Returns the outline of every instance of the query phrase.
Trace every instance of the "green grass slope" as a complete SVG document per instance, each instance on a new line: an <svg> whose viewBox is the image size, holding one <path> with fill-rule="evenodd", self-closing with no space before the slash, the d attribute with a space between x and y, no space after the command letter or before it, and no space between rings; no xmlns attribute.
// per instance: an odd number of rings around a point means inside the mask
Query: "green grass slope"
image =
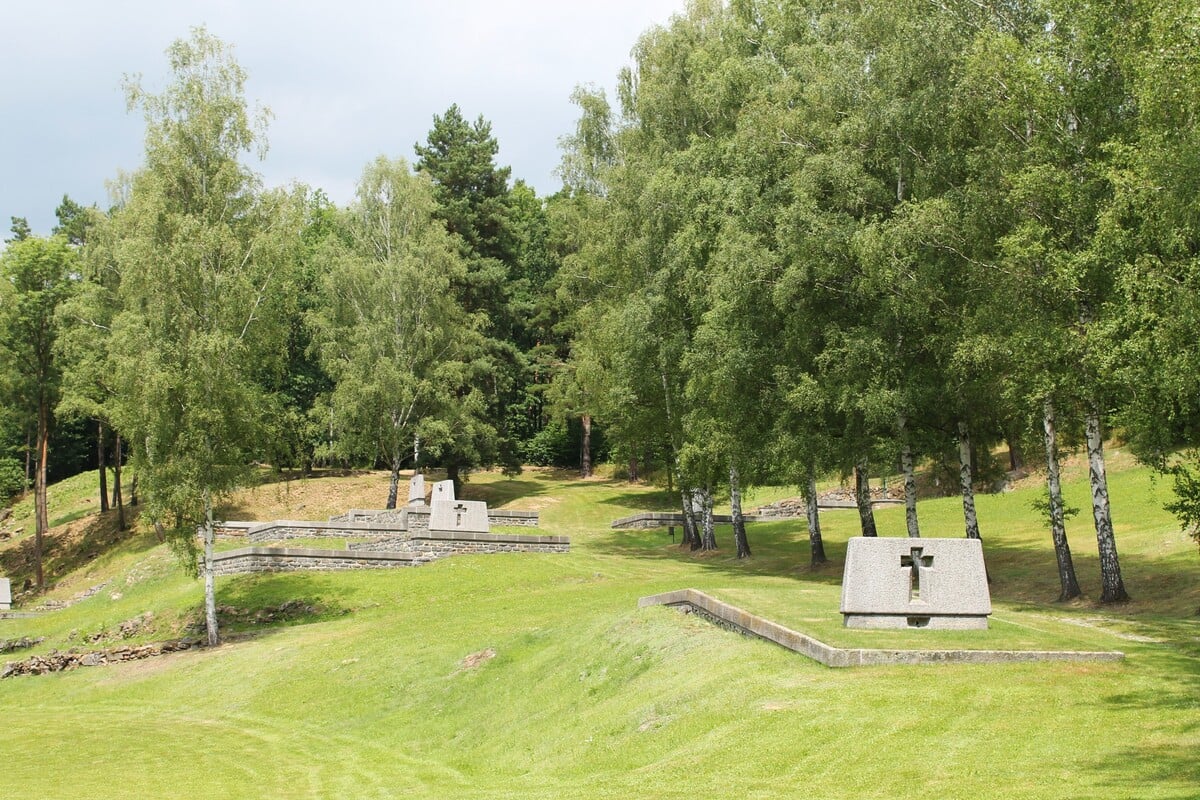
<svg viewBox="0 0 1200 800"><path fill-rule="evenodd" d="M996 614L987 633L845 631L837 613L845 540L857 531L853 511L822 515L832 564L812 571L801 521L751 525L752 559L732 559L728 529L719 533L723 552L703 558L677 550L662 532L611 531L611 519L670 503L661 491L605 480L579 481L541 470L510 481L498 475L475 475L467 494L497 504L541 510L543 531L572 536L571 554L459 556L410 570L236 577L217 581L231 639L219 649L0 682L0 797L453 797L1194 798L1200 795L1200 557L1160 507L1166 487L1118 459L1111 481L1121 557L1133 603L1117 608L1052 604L1057 588L1050 539L1030 507L1035 487L979 499ZM119 540L62 576L54 593L66 598L103 584L95 595L37 619L0 620L0 639L45 635L37 650L181 636L198 620L202 589L150 535L136 534ZM1118 664L929 665L835 670L665 608L636 609L637 597L689 585L842 646L1121 649L1129 656ZM376 475L313 480L269 491L275 507L371 506L365 486L382 497L384 478ZM1069 531L1085 593L1099 594L1094 540L1081 514ZM958 535L960 507L950 498L920 504L926 535ZM883 535L903 534L902 508L878 513ZM291 600L303 609L279 623L255 620ZM155 617L125 640L118 625L146 611ZM1072 504L1084 505L1087 488L1077 480L1068 487ZM233 506L254 515L254 497L240 497ZM762 490L750 502L778 497L785 490Z"/></svg>

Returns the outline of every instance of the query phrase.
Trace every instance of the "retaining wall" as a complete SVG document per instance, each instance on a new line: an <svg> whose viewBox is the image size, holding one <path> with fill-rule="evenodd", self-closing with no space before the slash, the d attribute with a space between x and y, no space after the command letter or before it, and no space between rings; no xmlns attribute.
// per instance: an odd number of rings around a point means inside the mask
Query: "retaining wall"
<svg viewBox="0 0 1200 800"><path fill-rule="evenodd" d="M256 523L246 533L247 541L258 542L305 538L352 538L387 537L401 532L405 529L392 522L333 522L278 520L264 523Z"/></svg>
<svg viewBox="0 0 1200 800"><path fill-rule="evenodd" d="M373 569L417 566L427 560L414 553L354 553L344 550L329 550L298 548L249 547L214 554L214 574L219 575L307 570L329 571L334 570Z"/></svg>
<svg viewBox="0 0 1200 800"><path fill-rule="evenodd" d="M569 537L513 534L453 533L422 531L409 534L405 536L385 539L373 542L349 543L347 549L354 552L384 552L398 550L406 550L437 558L456 554L479 553L520 552L569 553Z"/></svg>
<svg viewBox="0 0 1200 800"><path fill-rule="evenodd" d="M694 589L684 589L639 599L638 606L668 605L695 613L727 629L762 638L799 653L830 667L939 663L1004 663L1058 661L1119 661L1125 657L1121 651L1012 651L990 650L901 650L837 648L816 639L722 602Z"/></svg>

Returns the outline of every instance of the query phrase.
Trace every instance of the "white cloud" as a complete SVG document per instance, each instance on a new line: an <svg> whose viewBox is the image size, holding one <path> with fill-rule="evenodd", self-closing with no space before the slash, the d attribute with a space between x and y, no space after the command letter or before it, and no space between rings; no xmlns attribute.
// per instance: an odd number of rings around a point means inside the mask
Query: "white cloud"
<svg viewBox="0 0 1200 800"><path fill-rule="evenodd" d="M27 216L36 231L46 232L53 223L53 209L65 191L78 201L105 203L104 180L141 162L141 120L127 116L119 84L126 73L141 73L148 87L161 87L168 78L164 48L200 23L235 47L236 56L249 75L248 96L272 108L271 150L261 171L272 185L297 179L325 189L336 201L346 202L363 164L380 153L413 159L412 144L425 138L434 116L457 102L467 115L489 118L501 147L500 160L544 194L556 190L557 139L571 129L576 114L568 99L573 86L585 82L610 87L641 32L682 9L685 0L531 1L442 0L438 2L332 2L268 0L57 2L11 4L0 13L5 33L0 52L0 101L5 121L0 127L0 226L6 227L9 215Z"/></svg>

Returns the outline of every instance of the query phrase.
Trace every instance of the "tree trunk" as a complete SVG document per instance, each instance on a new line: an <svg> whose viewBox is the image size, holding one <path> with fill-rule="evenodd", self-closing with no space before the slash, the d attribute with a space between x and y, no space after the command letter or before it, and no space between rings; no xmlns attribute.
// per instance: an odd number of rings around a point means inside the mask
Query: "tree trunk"
<svg viewBox="0 0 1200 800"><path fill-rule="evenodd" d="M1010 465L1010 471L1015 471L1023 469L1025 465L1025 460L1019 444L1019 440L1015 437L1005 435L1006 441L1008 445Z"/></svg>
<svg viewBox="0 0 1200 800"><path fill-rule="evenodd" d="M960 470L960 486L962 497L966 537L980 540L981 534L977 517L973 488L972 472L971 443L968 424L960 420L958 427Z"/></svg>
<svg viewBox="0 0 1200 800"><path fill-rule="evenodd" d="M716 550L717 546L715 538L715 527L713 511L713 495L711 486L707 486L699 492L702 510L703 528L702 550L709 551Z"/></svg>
<svg viewBox="0 0 1200 800"><path fill-rule="evenodd" d="M99 487L100 509L101 513L109 511L108 490L107 486L106 443L105 429L103 421L98 421L97 448Z"/></svg>
<svg viewBox="0 0 1200 800"><path fill-rule="evenodd" d="M906 419L902 414L898 420L898 426L901 436L902 445L901 454L901 466L903 474L905 498L905 511L907 535L911 538L920 538L917 510L917 492L914 469L912 448L907 436Z"/></svg>
<svg viewBox="0 0 1200 800"><path fill-rule="evenodd" d="M1043 403L1044 417L1044 427L1051 529L1060 579L1061 589L1058 601L1063 602L1078 597L1082 594L1077 581L1065 528L1064 504L1062 498L1058 457L1055 411L1052 399L1046 396Z"/></svg>
<svg viewBox="0 0 1200 800"><path fill-rule="evenodd" d="M735 466L731 464L729 470L731 513L737 558L741 559L752 555L748 543L745 522L742 511L739 476Z"/></svg>
<svg viewBox="0 0 1200 800"><path fill-rule="evenodd" d="M413 457L413 471L414 475L419 474L420 439L420 434L414 434Z"/></svg>
<svg viewBox="0 0 1200 800"><path fill-rule="evenodd" d="M127 527L122 494L121 480L122 460L122 438L118 433L115 438L114 449L114 477L112 501L112 505L116 507L118 514L118 522L119 530L124 531Z"/></svg>
<svg viewBox="0 0 1200 800"><path fill-rule="evenodd" d="M680 475L679 485L680 483L681 506L683 517L683 535L680 547L687 546L692 550L699 549L700 539L691 499L691 493L684 486L684 481Z"/></svg>
<svg viewBox="0 0 1200 800"><path fill-rule="evenodd" d="M138 481L138 476L136 472L131 483L130 494L131 492L130 506L135 508L138 504L138 497L137 493Z"/></svg>
<svg viewBox="0 0 1200 800"><path fill-rule="evenodd" d="M1121 575L1111 515L1102 442L1101 420L1098 407L1094 403L1089 409L1086 422L1086 433L1093 512L1099 550L1102 584L1101 603L1126 602L1129 598L1125 589Z"/></svg>
<svg viewBox="0 0 1200 800"><path fill-rule="evenodd" d="M37 591L42 591L45 587L43 564L43 547L44 537L48 531L47 480L48 435L49 421L49 403L44 398L39 405L37 439L37 456L35 490L35 565Z"/></svg>
<svg viewBox="0 0 1200 800"><path fill-rule="evenodd" d="M33 471L33 453L34 451L33 444L30 440L30 434L27 428L26 432L25 461L25 491L27 491L30 484L33 483L34 476Z"/></svg>
<svg viewBox="0 0 1200 800"><path fill-rule="evenodd" d="M810 465L807 478L805 496L807 522L809 535L811 555L811 565L815 566L828 562L824 551L823 542L820 526L816 481L816 474L815 465Z"/></svg>
<svg viewBox="0 0 1200 800"><path fill-rule="evenodd" d="M203 570L205 597L205 614L208 646L216 646L220 643L216 611L214 569L213 563L214 547L214 534L213 513L211 495L206 492L205 499L205 525L203 534L204 538L204 565Z"/></svg>
<svg viewBox="0 0 1200 800"><path fill-rule="evenodd" d="M401 460L399 453L395 453L392 459L392 463L389 481L389 487L387 501L385 508L389 510L395 509L397 503L399 479ZM458 496L456 491L456 497Z"/></svg>
<svg viewBox="0 0 1200 800"><path fill-rule="evenodd" d="M861 535L865 537L874 537L878 536L872 508L869 485L869 465L865 458L855 468L855 490L856 503L860 518Z"/></svg>
<svg viewBox="0 0 1200 800"><path fill-rule="evenodd" d="M581 477L586 478L591 477L592 473L591 436L592 418L588 413L581 416L582 434L581 459Z"/></svg>
<svg viewBox="0 0 1200 800"><path fill-rule="evenodd" d="M461 499L462 491L462 482L460 474L460 465L457 463L449 463L446 468L447 480L452 481L455 492L455 498Z"/></svg>
<svg viewBox="0 0 1200 800"><path fill-rule="evenodd" d="M635 483L639 481L639 461L636 451L630 456L628 468L629 475L628 480Z"/></svg>

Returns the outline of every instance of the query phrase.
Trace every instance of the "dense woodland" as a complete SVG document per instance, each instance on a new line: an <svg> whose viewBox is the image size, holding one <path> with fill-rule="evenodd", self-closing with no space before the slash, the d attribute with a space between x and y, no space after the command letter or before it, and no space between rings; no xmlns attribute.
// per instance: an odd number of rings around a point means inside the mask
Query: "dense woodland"
<svg viewBox="0 0 1200 800"><path fill-rule="evenodd" d="M266 188L247 162L265 146L265 120L246 103L245 76L226 45L200 29L167 50L174 80L159 94L128 82L127 102L146 116L145 164L118 179L110 209L84 208L64 197L54 237L37 237L17 218L3 255L0 288L0 489L10 495L35 485L38 541L45 533L47 479L100 465L102 501L123 511L135 491L144 518L190 553L199 524L211 546L213 500L247 481L258 464L305 472L322 465L389 467L394 506L400 470L441 467L457 481L477 467L590 464L607 457L632 479L652 473L678 493L691 548L715 549L712 504L728 497L738 520L740 486L795 483L808 500L812 561L824 561L815 488L818 477L854 476L864 536L875 534L867 487L872 476L902 476L910 535L919 535L915 471L944 474L962 495L966 536L985 537L972 492L1026 461L1047 467L1045 511L1066 599L1078 595L1056 471L1060 447L1087 449L1105 602L1125 599L1105 482L1103 442L1115 433L1145 461L1173 478L1181 523L1200 522L1200 204L1200 4L1187 2L906 0L884 2L703 0L637 42L614 99L591 87L577 89L578 129L562 140L562 191L544 199L496 163L498 144L487 121L450 106L413 150L414 161L381 156L364 167L354 202L339 208L316 187ZM751 553L744 526L734 524L737 555Z"/></svg>

